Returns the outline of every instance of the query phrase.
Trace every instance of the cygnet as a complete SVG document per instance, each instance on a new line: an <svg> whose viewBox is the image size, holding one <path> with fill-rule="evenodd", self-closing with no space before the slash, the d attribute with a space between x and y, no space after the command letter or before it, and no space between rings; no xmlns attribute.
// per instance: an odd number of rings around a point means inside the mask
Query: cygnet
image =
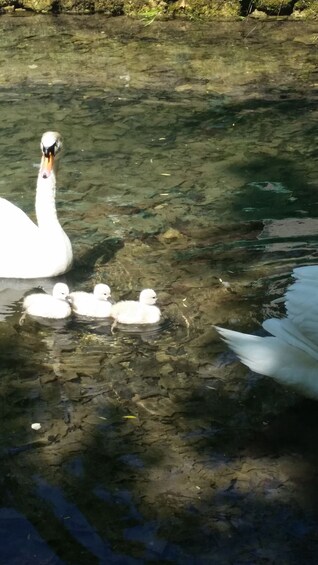
<svg viewBox="0 0 318 565"><path fill-rule="evenodd" d="M20 321L22 324L26 315L27 315L52 319L64 319L71 315L71 307L69 301L68 303L69 289L65 283L56 283L53 288L52 294L40 293L31 294L25 297L23 304L24 313Z"/></svg>
<svg viewBox="0 0 318 565"><path fill-rule="evenodd" d="M110 287L108 285L99 283L95 285L93 293L91 293L80 291L71 292L69 296L72 308L75 314L88 317L100 318L109 317L111 312L112 304L109 300L111 293Z"/></svg>
<svg viewBox="0 0 318 565"><path fill-rule="evenodd" d="M129 300L125 301L121 301L113 305L111 309L111 316L116 322L123 324L154 324L159 322L161 314L160 309L155 304L157 300L156 292L152 289L145 289L140 292L139 301L135 301Z"/></svg>

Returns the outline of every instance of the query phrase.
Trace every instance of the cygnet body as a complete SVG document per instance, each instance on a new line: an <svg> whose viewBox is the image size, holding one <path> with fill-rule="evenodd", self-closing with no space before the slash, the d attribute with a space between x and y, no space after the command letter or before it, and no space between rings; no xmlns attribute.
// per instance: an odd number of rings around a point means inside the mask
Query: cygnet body
<svg viewBox="0 0 318 565"><path fill-rule="evenodd" d="M111 291L109 285L98 283L100 284L95 285L93 293L91 293L80 291L71 292L69 296L72 308L75 314L88 317L101 318L109 317L111 312L112 304L108 300L111 295Z"/></svg>
<svg viewBox="0 0 318 565"><path fill-rule="evenodd" d="M56 283L53 288L51 296L50 294L41 293L31 294L26 297L23 302L24 316L27 314L31 316L55 319L64 319L71 315L71 307L68 301L69 289L67 285L63 283Z"/></svg>
<svg viewBox="0 0 318 565"><path fill-rule="evenodd" d="M153 289L145 289L140 292L139 301L135 301L129 300L125 301L121 301L113 305L111 309L111 317L117 322L123 324L154 324L159 322L161 314L160 309L155 304L157 300L157 295Z"/></svg>

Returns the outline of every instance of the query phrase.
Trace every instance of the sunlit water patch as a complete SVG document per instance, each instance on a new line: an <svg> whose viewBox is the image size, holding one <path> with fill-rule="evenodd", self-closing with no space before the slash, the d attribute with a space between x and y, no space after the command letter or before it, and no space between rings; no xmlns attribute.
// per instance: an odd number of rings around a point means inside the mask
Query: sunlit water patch
<svg viewBox="0 0 318 565"><path fill-rule="evenodd" d="M281 297L295 265L316 262L317 219L315 131L316 103L316 24L244 21L210 26L183 22L145 23L116 18L29 17L2 17L0 41L1 193L33 217L40 136L47 129L60 130L65 142L58 177L57 205L61 222L73 242L75 261L73 269L61 278L72 289L92 292L95 282L109 283L114 300L137 298L142 287L155 288L163 317L158 327L111 327L113 322L71 318L60 323L28 319L20 326L23 295L36 289L51 292L55 280L0 282L0 337L2 500L0 520L10 542L0 553L1 563L18 562L26 538L35 562L90 564L97 563L261 563L316 563L318 552L315 535L317 516L313 493L316 485L316 406L268 379L248 373L216 337L213 323L255 332L264 318L284 312ZM12 530L16 535L16 548L12 542Z"/></svg>

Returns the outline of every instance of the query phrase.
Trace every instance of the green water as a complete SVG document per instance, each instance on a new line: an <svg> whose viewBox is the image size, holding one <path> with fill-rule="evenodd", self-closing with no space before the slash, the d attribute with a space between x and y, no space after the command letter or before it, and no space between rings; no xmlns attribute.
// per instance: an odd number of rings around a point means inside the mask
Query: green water
<svg viewBox="0 0 318 565"><path fill-rule="evenodd" d="M272 299L282 295L294 266L316 262L317 223L315 120L317 113L316 24L251 21L201 26L186 22L131 22L121 18L26 16L0 18L0 193L33 215L40 135L48 129L60 130L65 142L58 178L58 208L60 220L73 243L76 265L64 278L72 289L90 290L97 281L109 283L114 299L135 298L142 287L152 287L157 291L164 321L157 332L110 331L110 324L71 319L63 325L27 321L22 327L18 325L23 294L35 286L50 290L54 281L0 281L0 375L1 379L0 446L2 477L0 517L0 561L7 564L140 564L152 562L197 565L215 563L316 563L318 555L316 532L317 406L265 378L249 374L231 355L212 330L213 323L255 332L265 317L280 314ZM30 428L33 422L42 424L39 432Z"/></svg>

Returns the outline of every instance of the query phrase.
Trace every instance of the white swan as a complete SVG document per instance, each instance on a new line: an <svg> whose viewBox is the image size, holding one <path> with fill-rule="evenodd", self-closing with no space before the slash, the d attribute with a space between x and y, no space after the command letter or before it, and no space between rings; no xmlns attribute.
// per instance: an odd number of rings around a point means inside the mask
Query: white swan
<svg viewBox="0 0 318 565"><path fill-rule="evenodd" d="M0 278L22 278L26 279L56 276L65 272L71 267L73 256L70 240L63 230L58 220L55 202L56 183L55 166L55 158L62 145L60 135L56 132L47 132L42 135L41 144L42 157L37 181L36 198L36 209L37 225L19 208L7 200L0 197Z"/></svg>
<svg viewBox="0 0 318 565"><path fill-rule="evenodd" d="M229 346L236 352L242 362L255 372L271 377L283 384L291 386L306 396L318 399L318 266L309 266L294 269L293 274L296 280L288 289L285 295L286 317L279 319L272 318L263 322L262 327L272 335L263 337L233 331L216 326L216 329Z"/></svg>
<svg viewBox="0 0 318 565"><path fill-rule="evenodd" d="M154 324L159 322L161 315L160 309L155 304L157 300L157 296L154 290L150 289L145 289L140 292L139 301L135 301L129 300L125 301L121 301L113 305L111 309L111 317L117 322L123 324Z"/></svg>
<svg viewBox="0 0 318 565"><path fill-rule="evenodd" d="M111 293L110 287L108 285L99 283L95 285L93 293L91 293L80 291L71 292L69 296L73 311L77 314L83 316L100 318L109 317L111 312L112 304L109 300Z"/></svg>
<svg viewBox="0 0 318 565"><path fill-rule="evenodd" d="M69 293L69 289L67 285L63 283L57 283L53 286L52 294L38 293L28 295L23 302L24 313L20 322L24 319L25 315L54 319L64 319L71 315L71 307L68 299Z"/></svg>

